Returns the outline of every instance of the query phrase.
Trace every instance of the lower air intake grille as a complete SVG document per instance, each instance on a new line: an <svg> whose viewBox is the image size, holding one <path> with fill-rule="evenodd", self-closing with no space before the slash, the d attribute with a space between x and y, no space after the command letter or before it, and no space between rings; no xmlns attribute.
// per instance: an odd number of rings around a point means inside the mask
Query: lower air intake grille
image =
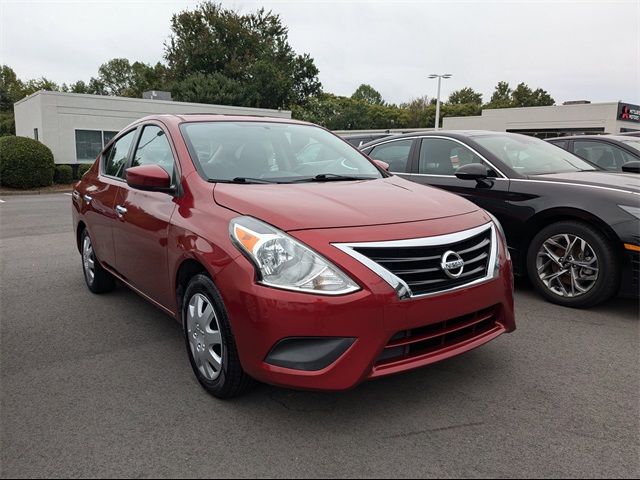
<svg viewBox="0 0 640 480"><path fill-rule="evenodd" d="M394 335L376 361L376 366L387 364L424 355L432 354L483 335L492 330L498 326L498 306L493 306L486 309L441 322L414 329L401 331Z"/></svg>

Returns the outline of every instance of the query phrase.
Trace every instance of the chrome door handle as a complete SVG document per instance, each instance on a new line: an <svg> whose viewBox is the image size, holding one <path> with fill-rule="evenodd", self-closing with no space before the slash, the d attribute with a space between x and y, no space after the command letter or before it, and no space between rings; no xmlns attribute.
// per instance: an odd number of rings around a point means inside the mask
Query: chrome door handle
<svg viewBox="0 0 640 480"><path fill-rule="evenodd" d="M121 206L122 205L117 205L115 208L116 214L117 212L118 217L122 218L127 212L127 210L126 208Z"/></svg>
<svg viewBox="0 0 640 480"><path fill-rule="evenodd" d="M83 197L85 202L89 205L92 200L92 197L86 194Z"/></svg>

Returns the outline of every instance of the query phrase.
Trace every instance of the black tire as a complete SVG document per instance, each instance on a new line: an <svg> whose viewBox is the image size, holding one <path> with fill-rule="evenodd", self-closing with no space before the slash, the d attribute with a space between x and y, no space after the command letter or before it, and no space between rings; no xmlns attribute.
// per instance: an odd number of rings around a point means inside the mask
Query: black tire
<svg viewBox="0 0 640 480"><path fill-rule="evenodd" d="M115 280L111 274L102 267L93 250L93 244L88 232L85 228L81 233L80 242L81 255L84 276L86 284L89 290L96 294L106 293L112 291L115 287ZM90 257L93 262L93 275L90 274L88 270L88 265L85 260L84 251L84 246L87 239L90 243L91 247L91 252Z"/></svg>
<svg viewBox="0 0 640 480"><path fill-rule="evenodd" d="M600 230L580 221L560 221L543 228L532 240L527 253L527 271L530 280L538 292L549 301L563 306L577 308L588 308L601 303L613 297L619 289L621 274L621 268L614 245ZM536 262L538 253L545 241L559 234L575 235L585 240L592 248L598 259L598 272L597 279L591 288L586 293L573 297L562 296L549 289L538 275Z"/></svg>
<svg viewBox="0 0 640 480"><path fill-rule="evenodd" d="M250 389L256 382L245 373L241 365L235 341L221 295L211 279L206 275L198 274L191 279L185 291L181 311L186 349L190 363L198 381L207 392L220 399L228 399L241 395ZM198 367L191 347L187 322L187 313L190 301L197 294L203 295L215 311L217 325L222 337L222 346L221 350L222 366L216 379L210 380L204 376Z"/></svg>

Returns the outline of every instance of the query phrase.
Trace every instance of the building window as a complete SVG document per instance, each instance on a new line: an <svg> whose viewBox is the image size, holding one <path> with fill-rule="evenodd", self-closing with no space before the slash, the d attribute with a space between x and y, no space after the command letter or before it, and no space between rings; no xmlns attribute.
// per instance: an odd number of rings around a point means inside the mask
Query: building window
<svg viewBox="0 0 640 480"><path fill-rule="evenodd" d="M103 131L103 146L106 146L112 138L116 136L118 132L116 131Z"/></svg>
<svg viewBox="0 0 640 480"><path fill-rule="evenodd" d="M34 138L37 142L39 139L38 132L38 128L35 128L33 129L34 133Z"/></svg>
<svg viewBox="0 0 640 480"><path fill-rule="evenodd" d="M102 149L102 132L98 130L76 130L76 158L78 162L94 161Z"/></svg>
<svg viewBox="0 0 640 480"><path fill-rule="evenodd" d="M76 154L76 160L79 162L93 162L106 144L119 132L112 131L90 130L75 130Z"/></svg>

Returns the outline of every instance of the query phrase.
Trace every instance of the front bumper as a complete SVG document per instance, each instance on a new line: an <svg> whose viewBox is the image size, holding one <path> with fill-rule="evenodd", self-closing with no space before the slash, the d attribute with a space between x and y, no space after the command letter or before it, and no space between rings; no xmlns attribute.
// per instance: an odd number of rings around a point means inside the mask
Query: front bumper
<svg viewBox="0 0 640 480"><path fill-rule="evenodd" d="M614 230L621 242L620 254L621 264L621 280L619 294L623 296L636 297L640 296L640 251L637 250L640 246L640 221L636 219L614 225Z"/></svg>
<svg viewBox="0 0 640 480"><path fill-rule="evenodd" d="M513 305L513 284L512 267L501 247L499 273L486 282L438 295L400 300L393 289L367 268L345 255L340 265L364 286L360 291L337 297L313 295L269 288L256 283L253 267L244 257L240 257L221 272L216 280L229 314L243 368L249 375L262 382L293 388L320 390L343 390L351 388L366 380L414 369L466 352L515 329ZM284 339L310 338L349 339L339 357L327 366L318 370L282 367L283 361L268 363L268 357ZM391 348L399 342L406 343L409 332L416 332L423 347L413 351L408 347L400 352ZM450 332L438 347L429 342L429 325L443 325L442 332ZM463 327L481 319L472 316L491 310L492 319L480 330ZM446 321L453 321L448 327Z"/></svg>

